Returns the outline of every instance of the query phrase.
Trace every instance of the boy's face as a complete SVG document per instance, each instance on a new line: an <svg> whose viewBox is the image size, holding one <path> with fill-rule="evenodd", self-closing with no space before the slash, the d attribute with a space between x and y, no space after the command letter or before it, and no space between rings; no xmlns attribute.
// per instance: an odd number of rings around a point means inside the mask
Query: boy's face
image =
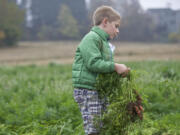
<svg viewBox="0 0 180 135"><path fill-rule="evenodd" d="M111 39L115 38L118 34L119 32L120 20L116 20L118 21L109 22L109 21L106 22L106 26L104 30L109 34L110 38Z"/></svg>

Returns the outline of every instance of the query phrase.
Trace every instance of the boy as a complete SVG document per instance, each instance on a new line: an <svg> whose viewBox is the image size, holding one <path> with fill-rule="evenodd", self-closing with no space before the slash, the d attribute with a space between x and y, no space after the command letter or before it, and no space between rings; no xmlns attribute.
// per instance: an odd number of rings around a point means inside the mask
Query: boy
<svg viewBox="0 0 180 135"><path fill-rule="evenodd" d="M94 26L89 33L85 35L85 36L82 40L77 48L74 61L72 70L72 74L74 90L74 96L75 100L79 105L83 120L84 124L85 133L89 135L97 135L98 131L94 125L93 119L95 116L100 118L103 107L103 102L99 99L98 94L95 87L96 81L96 77L101 73L109 73L115 71L125 77L129 71L129 67L128 69L124 64L120 64L114 63L113 58L112 51L108 42L109 39L112 39L117 36L119 32L120 20L120 15L112 7L106 6L102 6L97 8L93 15L93 20Z"/></svg>

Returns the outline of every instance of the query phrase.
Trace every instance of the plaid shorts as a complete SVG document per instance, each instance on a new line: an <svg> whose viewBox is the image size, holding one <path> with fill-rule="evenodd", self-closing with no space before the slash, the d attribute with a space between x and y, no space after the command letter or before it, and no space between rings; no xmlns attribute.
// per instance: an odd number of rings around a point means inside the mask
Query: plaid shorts
<svg viewBox="0 0 180 135"><path fill-rule="evenodd" d="M87 134L98 133L98 129L95 127L94 122L94 118L97 117L101 118L102 109L104 109L104 101L99 99L97 91L92 91L85 89L74 89L74 98L77 103L78 103L83 120L84 127L86 135Z"/></svg>

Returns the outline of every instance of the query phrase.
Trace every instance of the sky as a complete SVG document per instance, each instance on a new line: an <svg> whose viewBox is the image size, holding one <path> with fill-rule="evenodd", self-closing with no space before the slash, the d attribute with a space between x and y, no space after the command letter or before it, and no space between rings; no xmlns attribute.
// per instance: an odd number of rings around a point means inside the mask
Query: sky
<svg viewBox="0 0 180 135"><path fill-rule="evenodd" d="M176 10L180 10L180 0L139 0L140 3L145 10L149 8L162 8L171 7L171 8Z"/></svg>
<svg viewBox="0 0 180 135"><path fill-rule="evenodd" d="M21 0L16 0L18 5L23 1Z"/></svg>
<svg viewBox="0 0 180 135"><path fill-rule="evenodd" d="M139 2L140 2L142 6L145 10L149 8L160 8L171 7L173 9L178 10L176 9L180 10L180 0L139 0ZM23 1L21 0L17 0L17 3L21 3ZM85 0L88 1L90 0Z"/></svg>
<svg viewBox="0 0 180 135"><path fill-rule="evenodd" d="M145 10L149 8L163 8L170 7L175 10L180 10L180 0L139 0L139 1L142 6L144 10L145 8ZM86 0L86 2L88 2L91 0Z"/></svg>

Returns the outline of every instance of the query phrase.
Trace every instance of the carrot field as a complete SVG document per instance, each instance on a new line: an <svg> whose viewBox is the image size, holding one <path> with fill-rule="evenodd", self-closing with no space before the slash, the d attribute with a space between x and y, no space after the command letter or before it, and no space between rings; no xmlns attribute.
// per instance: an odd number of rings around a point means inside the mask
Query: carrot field
<svg viewBox="0 0 180 135"><path fill-rule="evenodd" d="M78 42L56 42L48 42L40 45L40 43L22 42L19 46L12 48L4 48L0 49L0 135L84 135L82 120L78 106L74 101L73 97L72 76L72 64L74 52ZM180 54L180 50L178 45L167 45L153 44L148 46L143 44L129 44L123 43L116 46L115 61L124 63L130 67L134 71L139 75L134 79L139 92L143 96L144 118L142 122L138 122L133 124L132 130L129 131L128 135L180 135Z"/></svg>
<svg viewBox="0 0 180 135"><path fill-rule="evenodd" d="M35 66L37 65L15 66L1 66L0 71L0 134L5 135L84 135L81 116L77 105L73 99L73 92L71 76L71 65L65 65L50 63L51 64ZM126 62L126 64L139 73L139 77L135 80L140 92L144 97L143 105L145 110L144 113L144 120L139 124L134 124L134 129L128 134L133 135L180 135L180 97L180 61L168 61L164 62L160 61L151 61L147 62Z"/></svg>

